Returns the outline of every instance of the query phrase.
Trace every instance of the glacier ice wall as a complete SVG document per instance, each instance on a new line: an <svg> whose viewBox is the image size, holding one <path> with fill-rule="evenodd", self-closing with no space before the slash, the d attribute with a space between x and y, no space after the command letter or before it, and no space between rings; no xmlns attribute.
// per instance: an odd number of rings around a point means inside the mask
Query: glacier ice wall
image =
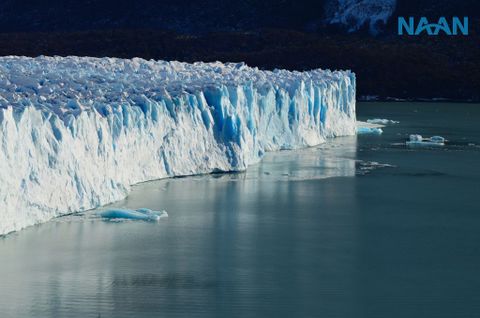
<svg viewBox="0 0 480 318"><path fill-rule="evenodd" d="M133 184L154 179L219 171L239 171L262 158L263 152L304 147L319 144L329 137L355 134L355 75L348 71L326 71L292 72L283 70L263 71L243 64L201 63L192 64L138 59L127 60L110 58L50 57L27 58L9 56L0 59L0 235L65 214L93 208L124 198Z"/></svg>

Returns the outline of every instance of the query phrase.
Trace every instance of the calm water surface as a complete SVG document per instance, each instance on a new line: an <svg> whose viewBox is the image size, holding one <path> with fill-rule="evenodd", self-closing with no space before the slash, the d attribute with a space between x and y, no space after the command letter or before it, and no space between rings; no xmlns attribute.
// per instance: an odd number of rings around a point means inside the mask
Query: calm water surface
<svg viewBox="0 0 480 318"><path fill-rule="evenodd" d="M127 200L112 205L116 207L166 209L170 216L158 223L102 221L93 212L65 217L0 238L0 317L394 317L479 317L480 308L480 105L421 103L370 103L357 105L359 120L378 117L398 120L402 123L385 128L382 136L361 136L336 139L319 147L298 151L269 154L262 163L251 167L247 173L201 176L164 180L137 185ZM445 136L450 142L446 147L437 149L408 149L402 145L410 133Z"/></svg>

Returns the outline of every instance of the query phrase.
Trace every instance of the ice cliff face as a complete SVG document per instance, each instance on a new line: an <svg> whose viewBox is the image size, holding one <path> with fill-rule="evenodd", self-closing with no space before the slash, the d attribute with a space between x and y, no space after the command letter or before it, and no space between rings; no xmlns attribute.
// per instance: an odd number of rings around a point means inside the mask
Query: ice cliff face
<svg viewBox="0 0 480 318"><path fill-rule="evenodd" d="M241 64L197 63L193 64L136 59L126 60L109 58L49 57L30 58L20 57L1 57L0 65L0 235L64 214L93 208L124 198L134 183L166 177L223 171L245 170L249 164L259 161L265 151L297 148L319 144L329 137L355 134L355 77L353 73L315 70L309 72L263 71Z"/></svg>

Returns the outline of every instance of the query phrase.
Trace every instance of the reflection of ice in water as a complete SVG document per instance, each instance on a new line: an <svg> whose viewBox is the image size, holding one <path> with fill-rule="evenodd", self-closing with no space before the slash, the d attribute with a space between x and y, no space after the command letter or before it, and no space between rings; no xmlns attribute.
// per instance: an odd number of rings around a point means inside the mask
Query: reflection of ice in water
<svg viewBox="0 0 480 318"><path fill-rule="evenodd" d="M394 165L376 162L377 161L363 161L359 160L357 163L357 175L365 175L370 173L374 170L382 168L395 168L396 166Z"/></svg>
<svg viewBox="0 0 480 318"><path fill-rule="evenodd" d="M348 151L344 151L337 145L332 143L318 147L295 151L287 151L276 153L268 154L261 165L257 165L253 167L246 173L246 177L275 179L292 181L301 180L319 179L335 177L355 176L355 159L354 154L348 154Z"/></svg>
<svg viewBox="0 0 480 318"><path fill-rule="evenodd" d="M213 176L216 178L230 180L248 180L252 179L296 181L347 176L354 176L356 164L356 137L345 137L333 139L321 145L315 147L298 150L267 153L260 163L249 167L245 173L231 174L226 174L218 176Z"/></svg>

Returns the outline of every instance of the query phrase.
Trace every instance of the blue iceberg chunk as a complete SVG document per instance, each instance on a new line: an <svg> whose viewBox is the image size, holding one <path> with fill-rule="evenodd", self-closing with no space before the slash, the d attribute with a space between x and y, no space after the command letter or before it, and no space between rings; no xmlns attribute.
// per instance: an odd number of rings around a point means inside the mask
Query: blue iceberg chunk
<svg viewBox="0 0 480 318"><path fill-rule="evenodd" d="M357 130L357 134L374 134L379 135L383 133L383 131L381 128L373 127L358 127Z"/></svg>
<svg viewBox="0 0 480 318"><path fill-rule="evenodd" d="M110 209L100 212L99 214L102 218L109 219L125 219L134 220L153 221L157 221L164 217L168 217L167 211L154 211L149 209L143 208L135 210L123 209Z"/></svg>

